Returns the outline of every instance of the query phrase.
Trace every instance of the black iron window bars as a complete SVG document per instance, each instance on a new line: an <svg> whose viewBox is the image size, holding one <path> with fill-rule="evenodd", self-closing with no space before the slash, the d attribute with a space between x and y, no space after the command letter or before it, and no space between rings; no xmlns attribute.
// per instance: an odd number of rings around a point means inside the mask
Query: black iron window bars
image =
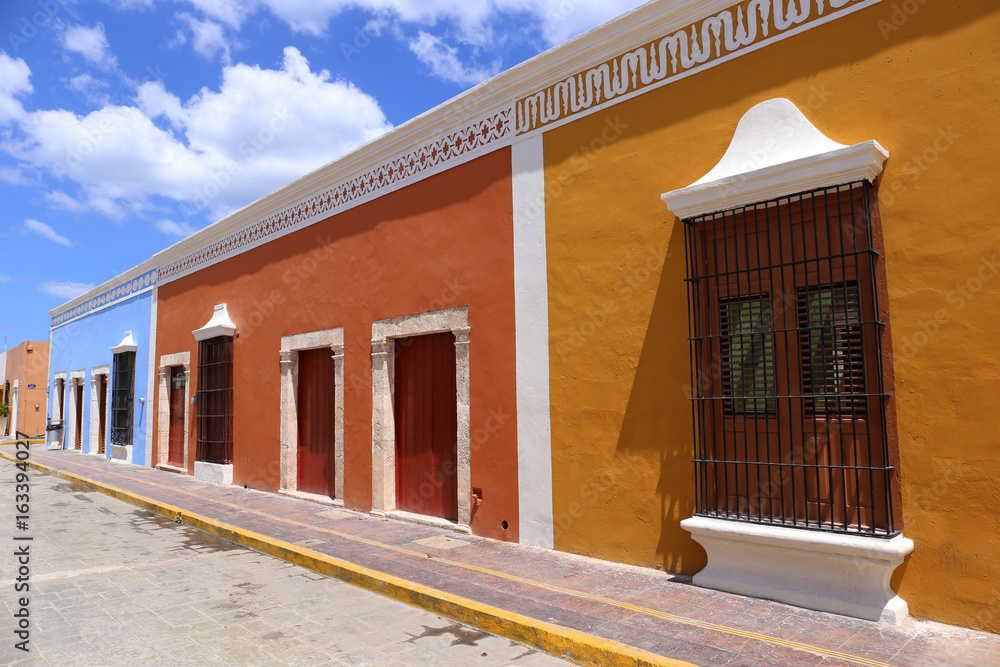
<svg viewBox="0 0 1000 667"><path fill-rule="evenodd" d="M213 463L230 464L233 460L233 339L226 335L199 342L198 386L197 393L197 460Z"/></svg>
<svg viewBox="0 0 1000 667"><path fill-rule="evenodd" d="M864 181L800 193L685 220L689 306L692 404L696 439L697 515L792 527L889 537L896 534L891 493L893 466L889 456L882 346L885 318L879 304L876 276L877 251L873 242L872 186Z"/></svg>
<svg viewBox="0 0 1000 667"><path fill-rule="evenodd" d="M135 368L136 352L131 351L114 354L113 361L111 403L111 444L117 446L129 446L133 444L134 392ZM77 390L82 392L82 384Z"/></svg>

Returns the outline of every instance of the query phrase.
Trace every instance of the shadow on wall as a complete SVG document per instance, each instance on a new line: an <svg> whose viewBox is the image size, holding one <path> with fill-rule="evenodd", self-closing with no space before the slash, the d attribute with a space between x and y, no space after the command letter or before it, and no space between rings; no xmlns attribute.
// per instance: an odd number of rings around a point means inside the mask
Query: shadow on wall
<svg viewBox="0 0 1000 667"><path fill-rule="evenodd" d="M616 450L619 456L642 451L644 460L655 456L659 460L657 490L659 538L656 549L659 567L668 572L694 574L708 561L704 551L679 524L694 513L695 486L693 464L694 446L690 403L685 388L690 376L689 369L686 275L683 226L679 221L665 220L663 224L672 226L666 255L664 259Z"/></svg>

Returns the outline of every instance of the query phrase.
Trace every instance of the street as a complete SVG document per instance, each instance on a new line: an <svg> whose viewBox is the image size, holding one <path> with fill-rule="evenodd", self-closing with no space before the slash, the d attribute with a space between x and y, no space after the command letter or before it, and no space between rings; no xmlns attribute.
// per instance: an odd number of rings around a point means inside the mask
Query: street
<svg viewBox="0 0 1000 667"><path fill-rule="evenodd" d="M550 665L569 664L530 648L377 595L241 547L96 492L30 470L30 509L27 530L17 530L15 491L17 467L6 460L0 461L0 538L4 543L0 564L4 630L0 658L3 664L100 665ZM27 629L22 629L15 614L28 617Z"/></svg>

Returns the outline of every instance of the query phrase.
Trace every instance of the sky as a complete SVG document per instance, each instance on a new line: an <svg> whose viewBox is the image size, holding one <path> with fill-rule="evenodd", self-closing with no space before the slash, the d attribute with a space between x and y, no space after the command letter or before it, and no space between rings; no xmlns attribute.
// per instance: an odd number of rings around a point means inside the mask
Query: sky
<svg viewBox="0 0 1000 667"><path fill-rule="evenodd" d="M0 328L7 345L50 338L48 311L144 261L175 242L477 84L642 3L637 0L1 0L0 5Z"/></svg>

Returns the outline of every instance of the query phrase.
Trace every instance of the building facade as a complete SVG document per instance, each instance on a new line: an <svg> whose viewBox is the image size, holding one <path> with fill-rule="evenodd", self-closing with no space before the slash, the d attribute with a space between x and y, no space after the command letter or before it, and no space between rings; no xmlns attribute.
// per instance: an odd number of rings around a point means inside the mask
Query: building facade
<svg viewBox="0 0 1000 667"><path fill-rule="evenodd" d="M49 366L49 418L62 424L61 445L65 449L146 466L151 465L152 437L155 421L150 409L154 373L150 364L155 334L155 300L156 270L152 262L146 262L51 312L51 362Z"/></svg>
<svg viewBox="0 0 1000 667"><path fill-rule="evenodd" d="M4 435L15 436L17 431L33 436L45 434L45 405L46 387L45 380L48 366L49 346L48 341L26 341L7 351L4 356L3 385L3 402L8 406L9 412L4 428Z"/></svg>
<svg viewBox="0 0 1000 667"><path fill-rule="evenodd" d="M997 227L989 224L990 177L997 136L1000 11L991 3L760 0L696 2L651 2L463 94L155 256L153 330L136 342L148 346L153 414L145 463L196 476L595 557L693 575L694 583L884 622L915 616L1000 632L998 480L995 337ZM75 336L89 336L91 320L82 319Z"/></svg>

